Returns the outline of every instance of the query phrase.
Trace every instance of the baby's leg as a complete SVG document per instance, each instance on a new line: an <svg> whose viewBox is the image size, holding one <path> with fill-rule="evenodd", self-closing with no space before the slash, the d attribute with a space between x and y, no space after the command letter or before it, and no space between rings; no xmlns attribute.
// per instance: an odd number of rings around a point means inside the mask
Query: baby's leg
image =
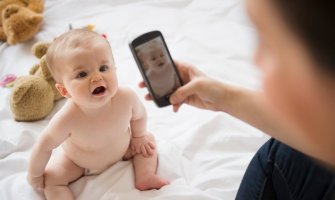
<svg viewBox="0 0 335 200"><path fill-rule="evenodd" d="M158 155L156 149L155 149L153 154L149 157L145 158L142 154L138 154L134 156L133 161L135 172L135 184L136 188L140 190L159 189L165 185L169 184L168 180L163 179L156 175L157 166L158 162ZM154 143L154 138L151 134L150 137L153 141Z"/></svg>
<svg viewBox="0 0 335 200"><path fill-rule="evenodd" d="M45 187L44 192L45 196L47 200L51 200L55 199L60 200L75 200L74 196L72 192L68 186L71 182L77 179L84 173L84 169L78 166L67 157L63 151L57 157L53 162L49 163L44 174Z"/></svg>

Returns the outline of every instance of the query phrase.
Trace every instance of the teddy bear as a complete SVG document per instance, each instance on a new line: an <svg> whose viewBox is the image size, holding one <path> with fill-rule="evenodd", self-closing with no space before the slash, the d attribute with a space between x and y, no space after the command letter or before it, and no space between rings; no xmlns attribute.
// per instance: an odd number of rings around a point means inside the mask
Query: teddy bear
<svg viewBox="0 0 335 200"><path fill-rule="evenodd" d="M18 77L14 84L10 98L10 107L14 117L15 121L34 121L42 119L48 115L51 111L54 105L54 102L62 98L62 97L55 87L55 82L51 74L48 69L46 62L46 53L48 46L49 48L50 43L46 42L39 42L34 44L32 48L33 53L36 57L40 59L39 63L33 66L30 71L30 75Z"/></svg>
<svg viewBox="0 0 335 200"><path fill-rule="evenodd" d="M39 30L43 20L42 12L44 8L44 0L0 0L0 41L7 41L8 44L13 45L17 43L26 41L32 38Z"/></svg>

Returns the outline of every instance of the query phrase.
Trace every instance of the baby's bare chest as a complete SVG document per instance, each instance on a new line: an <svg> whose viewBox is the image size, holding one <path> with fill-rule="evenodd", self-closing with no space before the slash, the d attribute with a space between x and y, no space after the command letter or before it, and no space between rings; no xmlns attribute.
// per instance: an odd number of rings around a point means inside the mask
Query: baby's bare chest
<svg viewBox="0 0 335 200"><path fill-rule="evenodd" d="M64 142L62 146L69 158L75 162L79 166L90 169L104 169L114 163L122 159L123 156L129 147L131 135L129 125L130 127L130 118L124 117L109 118L101 121L98 120L86 121L82 124L77 126L66 141Z"/></svg>
<svg viewBox="0 0 335 200"><path fill-rule="evenodd" d="M94 148L98 148L110 145L114 142L115 143L120 142L128 138L130 134L130 129L131 113L123 113L117 116L115 113L108 116L99 117L92 119L86 118L88 119L82 118L77 120L73 125L70 138L68 138L71 142L80 147L87 149Z"/></svg>

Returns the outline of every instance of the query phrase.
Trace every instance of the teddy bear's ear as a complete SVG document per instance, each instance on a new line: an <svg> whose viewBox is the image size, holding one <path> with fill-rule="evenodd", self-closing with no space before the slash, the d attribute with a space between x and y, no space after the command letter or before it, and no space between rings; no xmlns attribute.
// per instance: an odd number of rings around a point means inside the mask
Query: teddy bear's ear
<svg viewBox="0 0 335 200"><path fill-rule="evenodd" d="M43 18L42 17L41 15L37 14L36 15L32 15L29 20L28 22L32 25L34 26L41 23Z"/></svg>
<svg viewBox="0 0 335 200"><path fill-rule="evenodd" d="M44 0L26 0L29 5L28 4L28 8L38 13L41 13L43 11L44 7Z"/></svg>
<svg viewBox="0 0 335 200"><path fill-rule="evenodd" d="M42 58L42 56L44 56L46 54L49 47L51 43L49 42L38 42L34 44L32 48L32 53L38 58Z"/></svg>
<svg viewBox="0 0 335 200"><path fill-rule="evenodd" d="M15 14L19 12L19 6L14 4L13 5L9 5L2 11L2 15L3 19L7 19L11 17L11 15Z"/></svg>

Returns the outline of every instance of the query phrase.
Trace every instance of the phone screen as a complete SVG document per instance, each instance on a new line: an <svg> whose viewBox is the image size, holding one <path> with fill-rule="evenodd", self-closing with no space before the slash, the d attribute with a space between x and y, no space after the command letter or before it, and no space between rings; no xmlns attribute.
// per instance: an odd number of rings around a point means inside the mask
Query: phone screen
<svg viewBox="0 0 335 200"><path fill-rule="evenodd" d="M135 52L140 62L143 69L143 72L147 78L150 86L156 99L159 99L163 97L167 97L175 90L182 85L178 75L175 69L174 64L170 57L169 53L163 40L161 36L158 36L146 42L135 47Z"/></svg>

